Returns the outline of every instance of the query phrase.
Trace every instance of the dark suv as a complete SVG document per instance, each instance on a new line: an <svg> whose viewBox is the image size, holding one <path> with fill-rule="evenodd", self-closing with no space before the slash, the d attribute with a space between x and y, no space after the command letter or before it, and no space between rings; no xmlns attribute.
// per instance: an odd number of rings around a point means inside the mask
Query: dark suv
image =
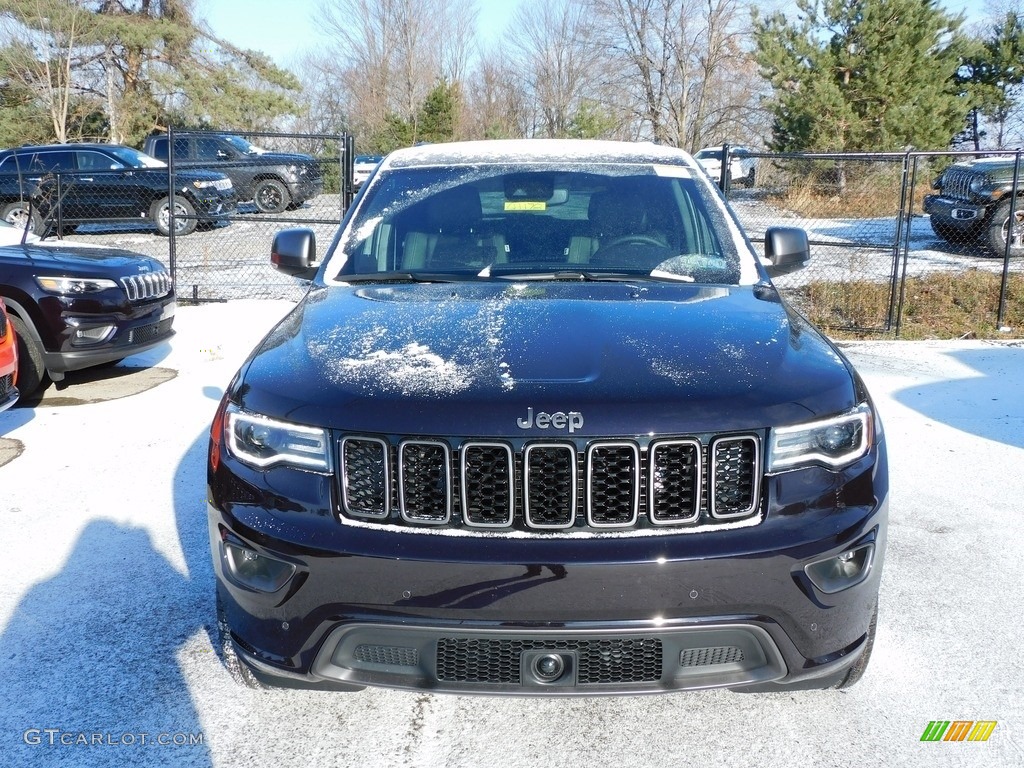
<svg viewBox="0 0 1024 768"><path fill-rule="evenodd" d="M61 381L67 372L110 363L161 344L171 337L176 300L169 274L158 260L117 248L41 240L30 236L14 237L9 224L0 221L0 243L14 243L0 246L0 293L18 337L18 388L23 399L33 394L48 380Z"/></svg>
<svg viewBox="0 0 1024 768"><path fill-rule="evenodd" d="M266 213L278 213L299 207L306 201L322 193L324 184L322 170L317 160L308 154L283 153L267 151L234 134L174 132L174 168L200 168L216 170L225 174L232 180L240 201L252 200L260 211ZM166 134L156 134L146 138L143 148L146 152L163 161L168 161L168 138Z"/></svg>
<svg viewBox="0 0 1024 768"><path fill-rule="evenodd" d="M16 226L28 224L35 233L43 234L57 228L67 232L84 223L148 220L165 236L171 232L171 199L166 165L135 149L119 145L83 143L20 147L0 152L0 218ZM205 171L187 171L177 175L174 196L175 235L189 234L201 223L213 223L234 212L237 200L231 182L224 174Z"/></svg>
<svg viewBox="0 0 1024 768"><path fill-rule="evenodd" d="M781 298L766 270L798 268L810 255L803 230L770 227L759 258L705 172L682 151L648 144L534 140L433 145L395 151L375 171L318 266L312 230L284 229L275 238L271 259L281 271L313 280L304 300L255 348L228 388L211 426L207 510L226 660L242 682L347 688L371 685L466 693L560 695L641 693L712 687L783 690L850 685L865 671L872 645L886 536L888 478L882 428L864 384L842 353Z"/></svg>
<svg viewBox="0 0 1024 768"><path fill-rule="evenodd" d="M924 197L924 210L929 216L931 226L936 235L952 244L969 245L980 239L985 247L994 255L1002 257L1005 252L1011 205L1015 159L1011 156L981 158L955 163L944 170L931 185L938 192ZM1024 189L1018 188L1013 217L1016 222L1010 244L1010 255L1024 254ZM1021 168L1018 183L1024 186L1024 168Z"/></svg>

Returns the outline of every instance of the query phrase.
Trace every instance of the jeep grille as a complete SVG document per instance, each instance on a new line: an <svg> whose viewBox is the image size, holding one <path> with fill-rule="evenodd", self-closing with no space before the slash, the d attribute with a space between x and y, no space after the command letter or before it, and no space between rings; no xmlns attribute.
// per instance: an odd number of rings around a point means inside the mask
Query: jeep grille
<svg viewBox="0 0 1024 768"><path fill-rule="evenodd" d="M342 517L402 526L531 531L634 529L671 526L692 527L755 519L760 507L760 438L755 435L708 435L674 438L549 442L385 438L359 435L342 437L338 454Z"/></svg>
<svg viewBox="0 0 1024 768"><path fill-rule="evenodd" d="M138 274L121 278L120 282L128 297L130 302L144 301L165 296L170 293L172 286L171 278L166 271L162 271Z"/></svg>
<svg viewBox="0 0 1024 768"><path fill-rule="evenodd" d="M947 197L965 200L970 200L972 196L970 189L970 185L972 181L978 178L977 174L965 170L954 168L950 168L942 175L942 194Z"/></svg>

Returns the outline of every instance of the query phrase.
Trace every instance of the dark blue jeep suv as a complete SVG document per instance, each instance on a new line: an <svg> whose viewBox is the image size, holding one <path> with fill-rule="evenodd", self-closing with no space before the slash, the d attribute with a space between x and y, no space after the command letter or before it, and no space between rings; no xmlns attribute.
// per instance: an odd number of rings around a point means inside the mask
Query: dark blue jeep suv
<svg viewBox="0 0 1024 768"><path fill-rule="evenodd" d="M536 140L421 146L391 153L364 189L320 263L310 230L284 230L275 237L271 260L280 270L312 281L306 297L255 349L229 386L212 424L208 472L209 525L220 623L229 668L243 683L351 689L370 685L464 693L555 695L622 694L714 687L765 691L852 685L863 673L872 649L886 534L888 480L882 428L865 386L841 352L779 297L768 272L799 268L810 255L802 230L771 228L760 257L703 171L682 151L646 144Z"/></svg>

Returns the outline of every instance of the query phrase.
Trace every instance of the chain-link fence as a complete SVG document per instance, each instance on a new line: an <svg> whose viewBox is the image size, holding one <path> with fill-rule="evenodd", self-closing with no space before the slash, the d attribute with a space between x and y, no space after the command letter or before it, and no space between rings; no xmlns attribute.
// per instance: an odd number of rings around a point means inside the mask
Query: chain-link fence
<svg viewBox="0 0 1024 768"><path fill-rule="evenodd" d="M0 154L0 216L13 224L26 225L38 235L61 236L122 247L158 258L169 266L181 300L206 301L242 297L299 298L305 287L270 267L269 245L276 230L299 225L313 229L323 248L330 241L353 194L353 145L350 135L265 134L172 130L146 138L143 151L109 144L74 144L16 148Z"/></svg>
<svg viewBox="0 0 1024 768"><path fill-rule="evenodd" d="M752 240L761 244L767 227L783 225L805 228L812 246L812 260L806 268L774 280L790 301L812 315L820 325L836 329L899 332L907 306L908 279L913 283L943 272L950 280L965 279L980 272L1003 277L998 300L976 310L994 325L1001 325L1009 275L1024 272L1021 219L1024 206L1015 204L1017 154L908 152L875 154L795 154L749 153L757 168L753 184L732 182L740 171L722 175L726 193Z"/></svg>
<svg viewBox="0 0 1024 768"><path fill-rule="evenodd" d="M146 155L127 148L101 144L17 148L0 154L0 216L16 224L29 220L35 230L126 248L159 258L170 267L181 301L225 300L238 297L299 299L305 285L276 271L270 266L270 243L279 229L298 226L313 228L321 254L336 231L353 192L353 148L351 136L170 130L145 140ZM1024 204L1015 194L1023 177L1019 153L775 154L746 150L722 164L725 193L756 247L762 248L766 228L781 225L805 228L812 247L812 261L804 268L774 280L789 300L826 328L900 333L902 319L914 312L919 281L939 273L960 281L982 274L1001 281L999 298L973 310L1000 326L1009 280L1024 271Z"/></svg>

